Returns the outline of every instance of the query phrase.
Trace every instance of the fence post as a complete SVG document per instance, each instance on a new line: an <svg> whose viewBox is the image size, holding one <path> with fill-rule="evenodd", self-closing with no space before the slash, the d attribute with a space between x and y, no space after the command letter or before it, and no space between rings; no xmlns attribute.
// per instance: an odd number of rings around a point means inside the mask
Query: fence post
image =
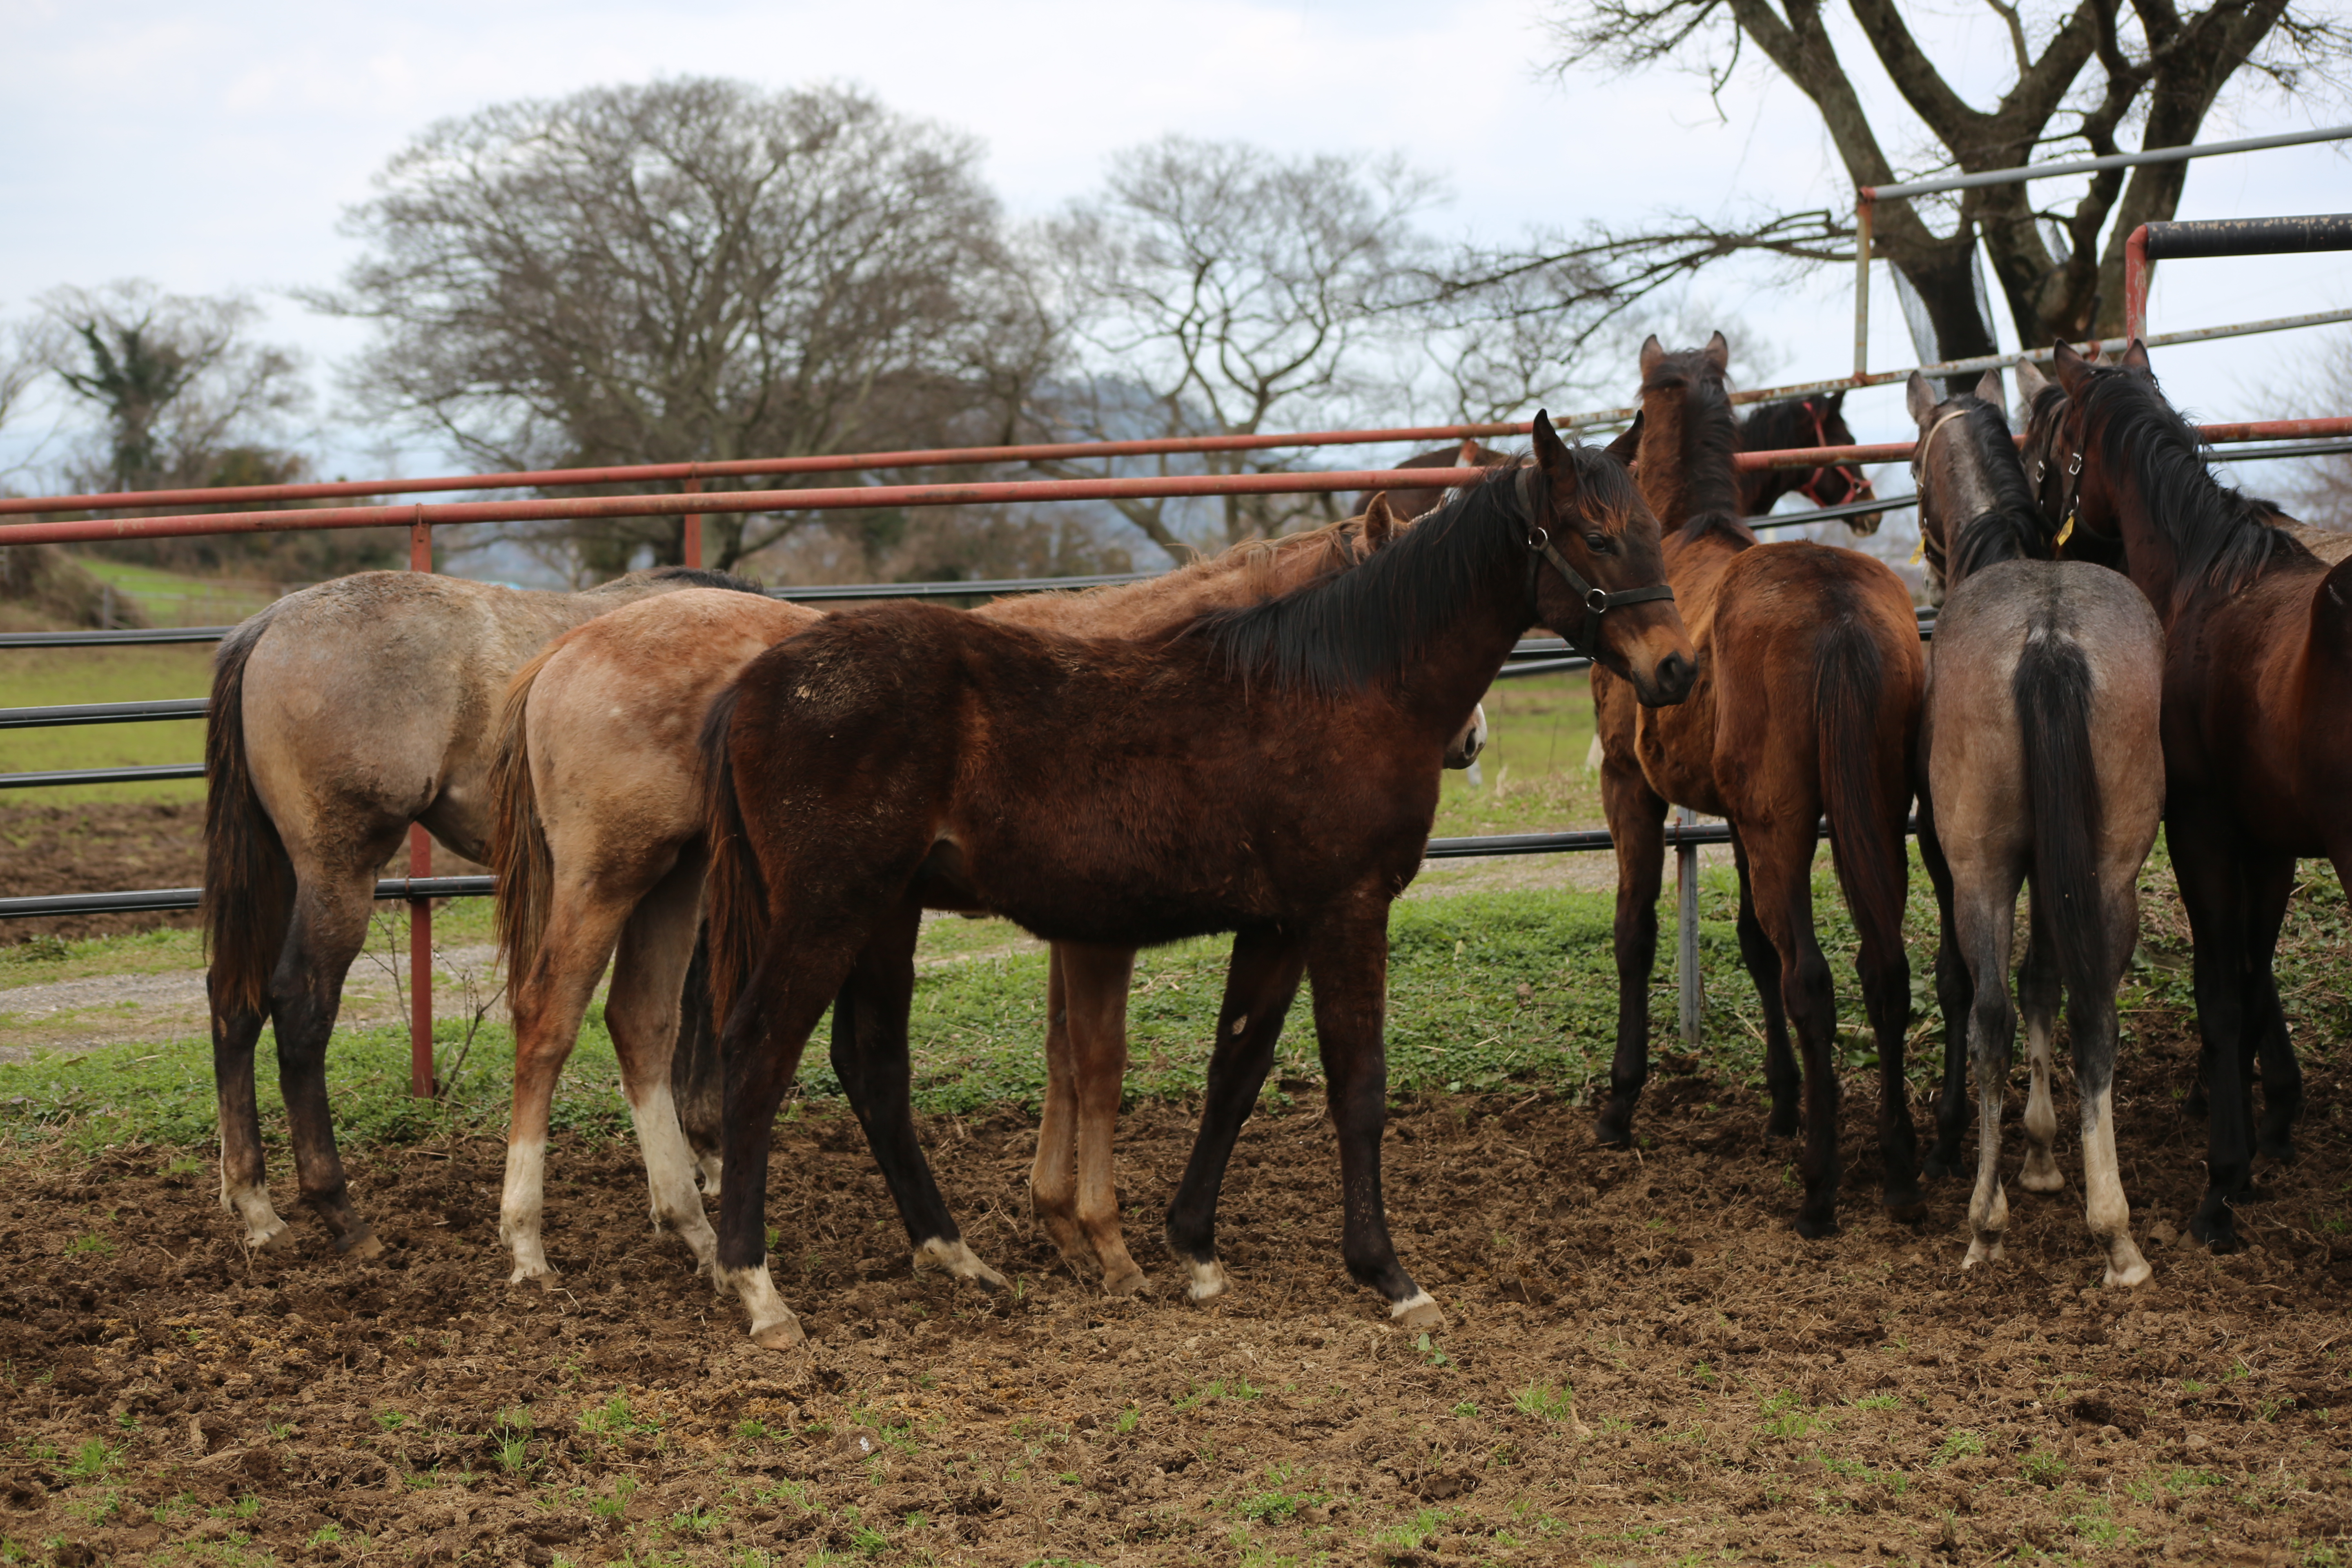
<svg viewBox="0 0 2352 1568"><path fill-rule="evenodd" d="M682 535L682 563L688 568L700 568L703 563L702 537L702 514L693 513L684 517ZM700 475L692 473L685 481L684 491L688 494L700 494L702 488Z"/></svg>
<svg viewBox="0 0 2352 1568"><path fill-rule="evenodd" d="M1874 195L1868 187L1859 193L1856 219L1856 257L1853 377L1858 384L1867 377L1868 337L1869 279Z"/></svg>
<svg viewBox="0 0 2352 1568"><path fill-rule="evenodd" d="M2146 334L2147 306L2149 288L2148 226L2144 224L2136 227L2126 238L2125 268L2125 336L2128 339L2143 339Z"/></svg>
<svg viewBox="0 0 2352 1568"><path fill-rule="evenodd" d="M1698 963L1697 917L1697 844L1679 841L1676 850L1678 901L1677 939L1680 1030L1685 1051L1695 1050L1698 1045L1703 998ZM1697 824L1697 815L1689 807L1677 807L1676 825L1685 829Z"/></svg>
<svg viewBox="0 0 2352 1568"><path fill-rule="evenodd" d="M434 1060L432 968L432 917L430 898L412 898L406 900L409 914L411 1065L413 1096L431 1100L437 1092ZM409 835L409 877L414 879L431 876L431 835L421 823L412 823ZM431 524L423 521L421 505L410 531L410 570L432 573Z"/></svg>

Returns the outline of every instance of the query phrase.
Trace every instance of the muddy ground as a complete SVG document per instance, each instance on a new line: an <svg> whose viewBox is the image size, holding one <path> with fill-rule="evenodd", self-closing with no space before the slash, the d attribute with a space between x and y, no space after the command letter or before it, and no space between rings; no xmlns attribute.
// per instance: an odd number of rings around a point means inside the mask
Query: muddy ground
<svg viewBox="0 0 2352 1568"><path fill-rule="evenodd" d="M306 1215L293 1258L249 1258L233 1240L204 1159L145 1148L0 1171L1 1533L8 1554L48 1562L913 1563L1977 1562L2022 1560L2327 1563L2352 1547L2347 1156L2336 1084L2315 1074L2305 1151L2243 1212L2250 1250L2216 1259L2178 1239L2200 1184L2200 1133L2171 1103L2187 1055L2141 1049L2122 1084L2123 1165L2157 1278L2134 1292L2103 1291L2074 1199L2011 1194L2008 1261L1963 1275L1962 1191L1946 1183L1916 1229L1875 1213L1866 1082L1849 1085L1846 1231L1820 1245L1792 1236L1787 1146L1765 1149L1752 1095L1669 1072L1653 1084L1640 1152L1596 1150L1585 1110L1544 1099L1463 1098L1402 1107L1386 1145L1391 1211L1406 1263L1443 1302L1450 1325L1426 1340L1392 1331L1339 1269L1332 1139L1308 1084L1249 1124L1225 1197L1223 1236L1239 1293L1206 1309L1183 1303L1155 1230L1192 1135L1186 1108L1148 1104L1130 1115L1121 1150L1123 1191L1153 1294L1109 1301L1060 1267L1025 1215L1033 1124L1016 1113L927 1125L939 1172L976 1248L1020 1280L1010 1297L910 1274L898 1224L846 1112L806 1104L781 1127L770 1201L782 1289L810 1320L805 1353L757 1352L669 1241L647 1234L639 1167L626 1147L571 1142L554 1150L548 1244L562 1289L509 1288L497 1241L495 1142L360 1153L353 1186L391 1247L380 1267L339 1261Z"/></svg>

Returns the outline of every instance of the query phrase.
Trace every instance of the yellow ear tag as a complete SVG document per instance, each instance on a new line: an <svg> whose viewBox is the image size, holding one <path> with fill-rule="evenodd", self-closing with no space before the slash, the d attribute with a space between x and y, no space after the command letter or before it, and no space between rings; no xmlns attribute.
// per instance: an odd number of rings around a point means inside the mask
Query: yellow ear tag
<svg viewBox="0 0 2352 1568"><path fill-rule="evenodd" d="M2070 511L2054 541L2054 545L2063 548L2070 538L2074 529L2074 516Z"/></svg>
<svg viewBox="0 0 2352 1568"><path fill-rule="evenodd" d="M1909 558L1908 563L1914 565L1920 564L1924 559L1925 536L1923 531L1920 535Z"/></svg>

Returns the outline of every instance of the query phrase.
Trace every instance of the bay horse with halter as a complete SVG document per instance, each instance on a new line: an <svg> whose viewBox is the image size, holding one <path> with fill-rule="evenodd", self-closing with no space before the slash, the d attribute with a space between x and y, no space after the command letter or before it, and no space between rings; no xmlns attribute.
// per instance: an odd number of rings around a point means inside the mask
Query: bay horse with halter
<svg viewBox="0 0 2352 1568"><path fill-rule="evenodd" d="M1756 405L1738 424L1738 448L1743 451L1777 451L1854 445L1853 434L1842 415L1843 390L1809 395ZM1769 513L1781 495L1799 494L1822 508L1876 499L1871 483L1854 463L1831 463L1806 469L1754 468L1738 471L1739 515L1753 517ZM1857 534L1874 533L1883 514L1866 511L1843 521Z"/></svg>
<svg viewBox="0 0 2352 1568"><path fill-rule="evenodd" d="M1142 947L1223 929L1237 932L1200 1139L1170 1215L1171 1244L1195 1266L1213 1265L1215 1189L1303 972L1314 977L1314 1012L1341 1162L1346 1265L1409 1328L1443 1321L1395 1256L1383 1213L1379 1154L1386 1097L1383 1034L1387 910L1418 870L1436 806L1441 757L1523 632L1538 621L1579 641L1652 701L1680 700L1691 680L1691 649L1660 577L1656 525L1620 462L1596 450L1565 447L1539 415L1533 468L1497 469L1363 563L1255 607L1217 612L1170 635L1140 643L1069 638L913 604L836 615L760 656L713 709L708 731L714 988L729 1006L720 1047L727 1072L726 1167L764 1172L774 1115L817 1018L834 1007L833 1058L917 1247L958 1235L924 1163L908 1110L908 1024L916 931L924 906L994 910L1049 940ZM765 1265L764 1182L730 1177L719 1202L719 1275L746 1302L755 1342L779 1347L801 1335Z"/></svg>
<svg viewBox="0 0 2352 1568"><path fill-rule="evenodd" d="M508 690L493 773L500 948L511 983L517 1063L500 1231L513 1256L512 1281L553 1284L541 1235L547 1129L554 1087L606 965L614 973L604 1013L646 1164L656 1225L680 1237L707 1268L717 1245L694 1184L698 1165L709 1193L720 1189L719 1079L709 1041L708 980L693 981L705 866L699 733L713 698L759 653L823 618L815 609L740 594L688 591L633 605L562 637L519 673ZM1133 951L1062 942L1048 961L1048 1086L1031 1184L1036 1214L1066 1259L1099 1271L1107 1291L1129 1294L1146 1282L1123 1243L1112 1181L1112 1144L1126 1060L1125 1014ZM1365 516L1313 531L1245 544L1146 582L1000 599L971 613L1007 624L1096 636L1147 636L1186 624L1209 609L1255 603L1349 564L1387 544L1393 524L1378 496ZM964 1277L998 1281L970 1252L947 1249L929 1260ZM1448 766L1467 766L1484 738L1475 715L1448 751ZM1193 1280L1195 1297L1215 1294L1223 1277Z"/></svg>
<svg viewBox="0 0 2352 1568"><path fill-rule="evenodd" d="M1900 1218L1920 1213L1915 1135L1903 1076L1909 972L1900 929L1908 876L1905 833L1925 671L1909 595L1888 567L1858 552L1797 540L1761 544L1744 521L1733 458L1737 434L1724 382L1729 347L1718 331L1705 348L1668 353L1653 335L1643 346L1637 477L1664 533L1665 573L1701 657L1691 697L1677 707L1643 710L1615 672L1595 667L1593 680L1603 800L1619 864L1615 943L1620 994L1616 1050L1596 1132L1603 1145L1624 1146L1648 1068L1650 976L1654 961L1665 808L1670 801L1728 820L1740 885L1738 938L1764 1013L1769 1137L1797 1131L1799 1087L1804 1090L1803 1199L1795 1226L1809 1239L1835 1231L1838 1181L1836 1015L1830 973L1813 929L1811 877L1819 822L1826 813L1835 866L1858 933L1863 1003L1879 1048L1882 1204ZM1804 1065L1801 1072L1789 1038L1792 1024Z"/></svg>
<svg viewBox="0 0 2352 1568"><path fill-rule="evenodd" d="M1929 582L1942 595L1921 731L1920 845L1942 914L1937 982L1948 1031L1946 1074L1930 1171L1955 1168L1969 1109L1958 1069L1965 1040L1979 1104L1978 1174L1969 1205L1969 1266L2000 1258L2008 1214L1999 1170L2001 1117L2017 1023L2008 990L2014 914L2021 884L2032 882L2031 935L2020 982L2032 1068L2021 1186L2039 1193L2061 1190L2050 1082L2060 987L2063 984L2082 1123L2087 1225L2105 1253L2107 1286L2137 1286L2151 1271L2134 1243L2116 1152L2112 1085L2117 1044L2116 994L2137 934L2137 881L2164 810L2160 722L2164 631L2142 595L2117 574L2089 563L2060 562L2009 432L1999 372L1987 372L1973 395L1943 400L1917 371L1907 384L1907 405L1920 433L1912 461Z"/></svg>
<svg viewBox="0 0 2352 1568"><path fill-rule="evenodd" d="M724 574L667 567L631 574L585 593L529 592L424 573L365 572L291 594L248 618L223 640L215 660L207 728L204 922L221 1146L222 1203L243 1221L248 1247L276 1249L295 1241L268 1196L254 1084L254 1053L264 1021L272 1024L300 1193L344 1253L373 1258L383 1247L352 1205L334 1138L323 1064L348 969L367 939L376 879L414 822L469 859L490 858L489 760L499 697L512 674L557 634L638 600L697 586L757 592L757 585Z"/></svg>
<svg viewBox="0 0 2352 1568"><path fill-rule="evenodd" d="M2273 971L2276 942L2301 857L2326 857L2352 891L2352 560L2329 567L2289 532L2279 509L2218 483L2196 433L2165 400L2137 340L2116 367L2095 366L2061 343L2053 364L2065 400L2051 406L2054 449L2076 476L2071 510L2074 533L2121 547L2124 567L2165 625L2162 721L2168 847L2194 937L2194 982L2210 1108L2209 1186L2189 1229L2217 1251L2238 1245L2232 1202L2250 1189L2254 1152L2286 1158L2303 1089ZM2259 1058L2266 1102L2258 1134L2250 1089Z"/></svg>

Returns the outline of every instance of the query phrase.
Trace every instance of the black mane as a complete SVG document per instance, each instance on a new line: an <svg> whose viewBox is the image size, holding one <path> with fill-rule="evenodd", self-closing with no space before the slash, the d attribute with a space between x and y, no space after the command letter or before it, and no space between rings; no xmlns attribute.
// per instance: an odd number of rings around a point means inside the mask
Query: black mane
<svg viewBox="0 0 2352 1568"><path fill-rule="evenodd" d="M1706 350L1695 349L1667 354L1643 380L1643 392L1680 387L1684 394L1682 458L1688 513L1679 531L1686 540L1718 531L1748 546L1759 542L1742 519L1743 508L1739 474L1734 460L1743 444L1743 431L1730 402L1723 373L1706 358Z"/></svg>
<svg viewBox="0 0 2352 1568"><path fill-rule="evenodd" d="M2174 609L2202 590L2231 595L2253 582L2275 560L2316 561L2308 549L2277 525L2282 514L2275 505L2221 484L2210 473L2207 452L2195 429L2166 401L2152 378L2119 369L2096 369L2082 398L2085 440L2098 442L2098 455L2110 478L2130 475L2154 529L2170 543L2175 555Z"/></svg>
<svg viewBox="0 0 2352 1568"><path fill-rule="evenodd" d="M767 591L758 580L714 569L676 565L655 568L649 574L663 581L681 583L694 586L762 595Z"/></svg>
<svg viewBox="0 0 2352 1568"><path fill-rule="evenodd" d="M1429 514L1364 562L1259 605L1209 612L1178 634L1203 636L1221 651L1230 669L1323 695L1387 679L1416 661L1423 649L1448 628L1484 587L1528 558L1528 521L1518 490L1519 466L1489 468L1480 482L1456 490L1441 509ZM1595 447L1569 447L1580 484L1609 511L1628 510L1639 498L1625 469Z"/></svg>
<svg viewBox="0 0 2352 1568"><path fill-rule="evenodd" d="M1968 395L1957 400L1966 407L1958 427L1966 433L1971 463L1995 498L1993 507L1952 525L1944 547L1946 581L1954 582L2001 561L2053 558L2052 532L2028 483L2005 416L1999 406Z"/></svg>

